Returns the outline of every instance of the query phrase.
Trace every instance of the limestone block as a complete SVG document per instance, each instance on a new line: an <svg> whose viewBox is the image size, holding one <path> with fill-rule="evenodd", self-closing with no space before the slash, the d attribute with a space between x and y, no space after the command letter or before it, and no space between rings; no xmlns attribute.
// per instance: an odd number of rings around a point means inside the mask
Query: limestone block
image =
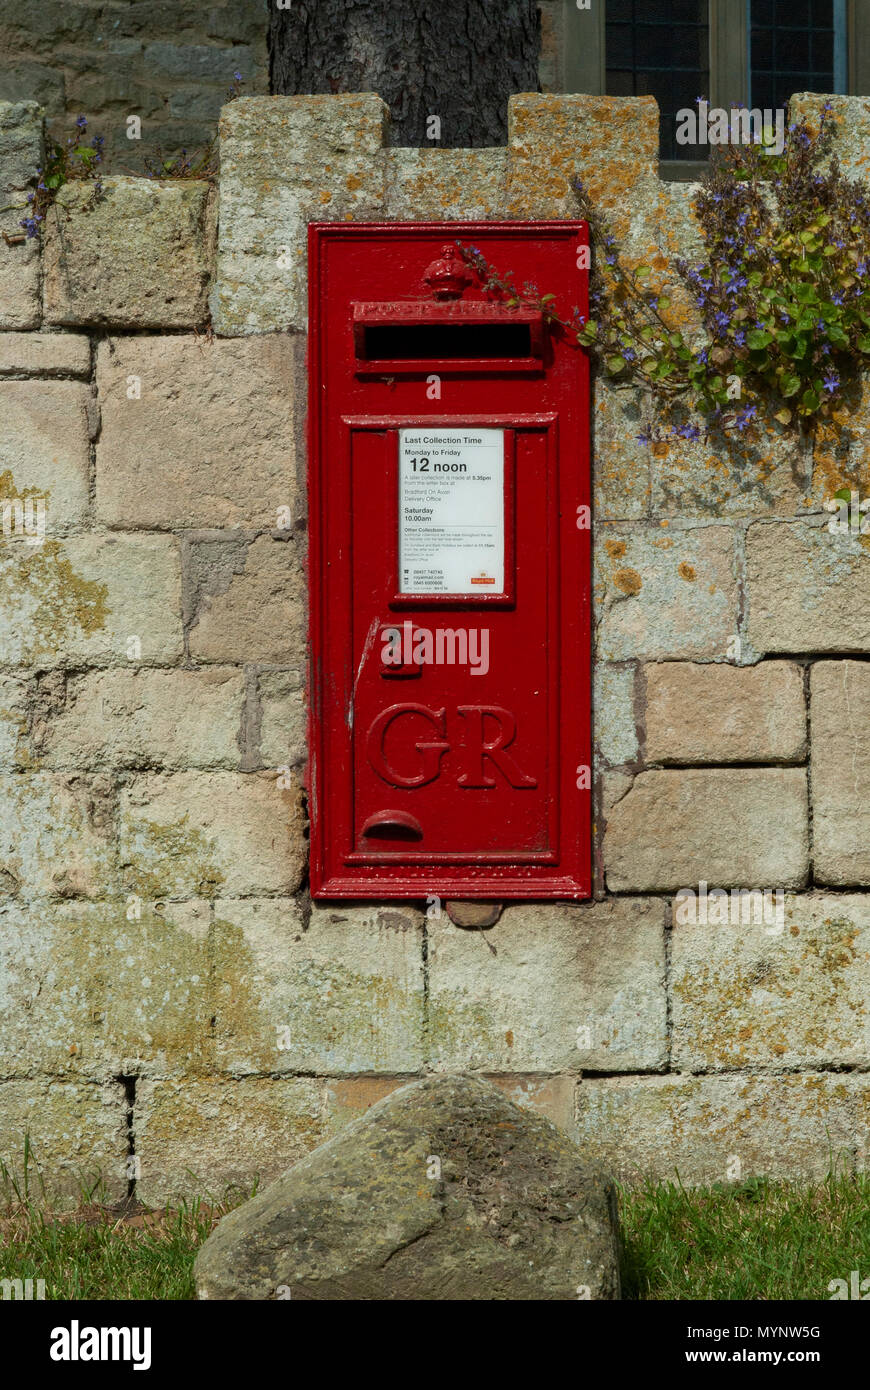
<svg viewBox="0 0 870 1390"><path fill-rule="evenodd" d="M594 672L594 709L593 713L595 737L600 756L607 762L615 765L631 762L639 756L634 702L635 694L635 670L633 665L617 665L609 663L597 663Z"/></svg>
<svg viewBox="0 0 870 1390"><path fill-rule="evenodd" d="M507 151L499 148L463 149L412 148L394 147L386 152L385 220L430 221L448 221L495 220L504 216Z"/></svg>
<svg viewBox="0 0 870 1390"><path fill-rule="evenodd" d="M128 1147L126 1101L123 1084L113 1080L99 1084L36 1078L0 1082L0 1158L11 1176L23 1189L25 1136L29 1138L31 1153L29 1169L30 1190L37 1202L41 1197L41 1188L36 1169L42 1174L47 1204L54 1209L80 1207L87 1193L108 1204L122 1200L128 1189L127 1157Z"/></svg>
<svg viewBox="0 0 870 1390"><path fill-rule="evenodd" d="M703 881L717 887L754 887L797 888L804 885L808 870L808 816L806 774L801 768L724 768L720 770L669 770L640 772L629 791L610 811L603 845L608 888L614 892L653 892L691 888Z"/></svg>
<svg viewBox="0 0 870 1390"><path fill-rule="evenodd" d="M305 825L299 790L281 790L274 775L192 771L173 774L147 774L136 777L121 791L119 845L126 890L147 898L243 895L262 893L293 894L300 885L306 857Z"/></svg>
<svg viewBox="0 0 870 1390"><path fill-rule="evenodd" d="M671 973L674 1065L683 1071L779 1066L792 1069L833 1065L867 1067L870 1062L870 895L786 895L781 913L769 898L766 920L757 901L730 905L729 921L721 925L687 920L687 909L678 912L672 935Z"/></svg>
<svg viewBox="0 0 870 1390"><path fill-rule="evenodd" d="M41 114L36 100L0 101L0 208L7 209L0 213L0 231L11 237L24 235L20 220L30 215L26 195L36 187L36 169L43 164L43 135ZM41 315L39 286L40 240L38 236L9 246L0 236L0 329L22 330L38 327Z"/></svg>
<svg viewBox="0 0 870 1390"><path fill-rule="evenodd" d="M40 761L47 766L70 768L135 767L152 766L182 770L194 768L238 768L240 753L238 738L245 705L245 675L234 668L210 667L198 670L112 670L73 676L67 680L63 708L45 722L35 742Z"/></svg>
<svg viewBox="0 0 870 1390"><path fill-rule="evenodd" d="M0 416L4 424L0 440L0 505L31 499L33 543L39 543L39 533L50 535L72 524L83 522L89 510L89 431L88 418L89 388L82 383L67 381L0 381ZM3 514L4 533L9 524L12 535L22 536L27 515ZM43 521L39 522L37 502L41 502Z"/></svg>
<svg viewBox="0 0 870 1390"><path fill-rule="evenodd" d="M0 332L0 374L30 377L89 377L91 369L91 351L89 339L84 335L66 332L39 333Z"/></svg>
<svg viewBox="0 0 870 1390"><path fill-rule="evenodd" d="M304 671L298 669L287 671L262 671L258 679L258 689L261 714L260 735L260 763L266 767L297 766L305 760L307 749L305 690Z"/></svg>
<svg viewBox="0 0 870 1390"><path fill-rule="evenodd" d="M231 541L229 552L223 540L190 543L197 552L194 563L206 570L199 588L190 631L190 651L192 658L203 661L238 662L297 663L305 659L305 620L304 599L306 584L296 543L263 535L249 544Z"/></svg>
<svg viewBox="0 0 870 1390"><path fill-rule="evenodd" d="M752 667L678 662L647 664L644 668L646 692L646 757L649 762L678 763L754 762L769 763L802 761L806 753L806 717L802 668L790 662L772 661Z"/></svg>
<svg viewBox="0 0 870 1390"><path fill-rule="evenodd" d="M524 93L509 98L509 143L508 210L511 217L540 218L568 218L578 216L576 200L570 189L570 179L578 174L587 186L595 203L610 216L618 237L626 238L646 221L650 241L660 198L658 174L659 112L654 98L593 97L586 95L543 95Z"/></svg>
<svg viewBox="0 0 870 1390"><path fill-rule="evenodd" d="M115 855L113 825L114 799L110 783L103 775L92 777L44 773L0 775L3 815L0 831L0 887L5 895L13 894L25 900L51 895L96 897L112 891L115 883Z"/></svg>
<svg viewBox="0 0 870 1390"><path fill-rule="evenodd" d="M291 340L282 335L247 341L201 341L187 336L129 337L110 340L99 347L97 374L103 425L97 447L97 515L109 525L117 527L225 527L278 528L280 507L290 508L290 526L297 510L294 420L294 358ZM131 379L138 381L138 397L129 398Z"/></svg>
<svg viewBox="0 0 870 1390"><path fill-rule="evenodd" d="M196 180L161 181L112 175L103 180L103 194L95 199L92 183L72 181L61 188L46 223L44 296L46 322L54 324L142 329L191 328L205 323L214 234L209 211L209 184Z"/></svg>
<svg viewBox="0 0 870 1390"><path fill-rule="evenodd" d="M23 680L8 676L0 676L0 768L22 769L28 767L31 761L27 743L29 716L28 710L29 696L27 683Z"/></svg>
<svg viewBox="0 0 870 1390"><path fill-rule="evenodd" d="M813 851L815 875L819 881L841 886L870 883L870 811L867 794L870 760L867 732L870 715L870 669L861 661L819 661L811 667L811 783L813 802Z"/></svg>
<svg viewBox="0 0 870 1390"><path fill-rule="evenodd" d="M218 900L215 905L216 1034L218 1066L231 1072L376 1073L420 1072L423 1065L423 966L421 913L399 904L378 908L313 907L306 927L299 904L291 900Z"/></svg>
<svg viewBox="0 0 870 1390"><path fill-rule="evenodd" d="M651 514L656 517L734 517L750 515L793 515L803 504L810 481L812 462L810 449L800 446L793 436L769 416L762 420L758 440L748 440L736 432L713 432L694 441L669 437L647 445L651 478ZM705 419L693 415L686 420L706 432Z"/></svg>
<svg viewBox="0 0 870 1390"><path fill-rule="evenodd" d="M630 1182L647 1177L698 1185L764 1175L777 1179L822 1179L829 1171L832 1156L848 1161L855 1148L858 1078L828 1073L806 1073L770 1077L761 1075L628 1077L583 1080L578 1089L578 1136L585 1151L617 1177Z"/></svg>
<svg viewBox="0 0 870 1390"><path fill-rule="evenodd" d="M383 145L387 108L374 93L328 96L244 97L223 108L220 125L221 178L217 275L211 303L213 321L219 335L234 336L305 327L307 310L307 222L317 220L372 220L383 215L384 181Z"/></svg>
<svg viewBox="0 0 870 1390"><path fill-rule="evenodd" d="M277 1176L288 1164L299 1160L324 1137L323 1082L307 1078L252 1078L186 1077L174 1079L142 1080L137 1085L133 1120L139 1164L138 1197L148 1205L158 1206L205 1195L221 1201L229 1187L250 1195L257 1177L265 1182Z"/></svg>
<svg viewBox="0 0 870 1390"><path fill-rule="evenodd" d="M456 928L445 918L429 923L429 1035L432 1061L439 1069L513 1073L654 1069L664 1064L666 1053L663 914L660 902L631 900L579 906L508 906L495 928L473 933Z"/></svg>
<svg viewBox="0 0 870 1390"><path fill-rule="evenodd" d="M101 1081L119 1075L180 1073L203 1068L211 1059L208 929L208 903L144 903L122 898L98 902L36 903L26 909L14 902L0 906L0 1028L3 1038L0 1075L78 1076Z"/></svg>
<svg viewBox="0 0 870 1390"><path fill-rule="evenodd" d="M594 597L599 618L597 644L599 659L618 661L641 657L648 659L684 658L725 660L728 644L737 631L738 604L733 533L727 526L674 527L605 525L597 528Z"/></svg>
<svg viewBox="0 0 870 1390"><path fill-rule="evenodd" d="M866 617L870 603L870 554L862 547L861 538L830 533L825 524L758 522L748 527L746 543L748 610L748 637L759 654L784 652L865 652L870 650L870 626Z"/></svg>
<svg viewBox="0 0 870 1390"><path fill-rule="evenodd" d="M637 437L645 425L645 414L639 393L619 389L601 373L594 380L593 393L594 468L593 472L595 516L598 521L633 520L648 515L651 489L649 449Z"/></svg>
<svg viewBox="0 0 870 1390"><path fill-rule="evenodd" d="M20 541L0 547L0 665L96 665L127 664L132 651L143 664L172 663L182 656L180 563L177 543L173 537L92 534L47 540L38 548Z"/></svg>

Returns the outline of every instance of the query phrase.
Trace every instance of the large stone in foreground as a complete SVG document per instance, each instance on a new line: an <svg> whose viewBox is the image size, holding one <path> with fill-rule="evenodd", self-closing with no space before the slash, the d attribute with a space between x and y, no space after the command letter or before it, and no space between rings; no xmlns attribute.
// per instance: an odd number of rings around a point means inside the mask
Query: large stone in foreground
<svg viewBox="0 0 870 1390"><path fill-rule="evenodd" d="M552 1123L515 1105L489 1083L462 1076L431 1077L393 1092L329 1141L315 1149L260 1194L224 1218L197 1255L195 1274L199 1298L391 1301L616 1299L620 1293L613 1189L585 1160L571 1140Z"/></svg>

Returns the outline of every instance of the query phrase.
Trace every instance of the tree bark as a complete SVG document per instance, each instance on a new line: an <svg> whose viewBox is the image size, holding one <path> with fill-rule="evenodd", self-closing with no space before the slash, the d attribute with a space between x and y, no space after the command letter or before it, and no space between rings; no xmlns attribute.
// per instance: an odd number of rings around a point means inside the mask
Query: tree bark
<svg viewBox="0 0 870 1390"><path fill-rule="evenodd" d="M272 0L269 37L271 92L279 95L376 91L390 108L392 117L390 140L393 145L469 147L505 145L507 136L507 98L514 92L538 91L539 20L535 0L291 0L290 7L280 10Z"/></svg>

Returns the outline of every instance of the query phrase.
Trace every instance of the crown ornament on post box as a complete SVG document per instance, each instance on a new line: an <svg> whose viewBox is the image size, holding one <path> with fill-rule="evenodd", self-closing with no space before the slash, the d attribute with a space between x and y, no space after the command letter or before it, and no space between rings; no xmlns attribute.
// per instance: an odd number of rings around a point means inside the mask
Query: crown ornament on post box
<svg viewBox="0 0 870 1390"><path fill-rule="evenodd" d="M446 244L441 247L440 256L429 264L423 277L424 283L428 285L435 299L443 300L458 299L472 282L472 276L457 247L452 244Z"/></svg>

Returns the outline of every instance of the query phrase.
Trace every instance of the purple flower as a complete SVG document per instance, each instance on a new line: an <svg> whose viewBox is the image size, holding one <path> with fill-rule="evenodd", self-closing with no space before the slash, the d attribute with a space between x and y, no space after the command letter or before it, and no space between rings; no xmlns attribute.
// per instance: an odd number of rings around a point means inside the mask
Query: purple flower
<svg viewBox="0 0 870 1390"><path fill-rule="evenodd" d="M756 406L746 406L737 416L735 422L738 429L742 431L749 427L757 412Z"/></svg>
<svg viewBox="0 0 870 1390"><path fill-rule="evenodd" d="M825 390L831 394L835 394L839 388L840 384L838 376L833 372L829 372L823 379L823 385Z"/></svg>
<svg viewBox="0 0 870 1390"><path fill-rule="evenodd" d="M87 126L87 119L84 115L80 114L76 119L76 125L80 131L84 131Z"/></svg>
<svg viewBox="0 0 870 1390"><path fill-rule="evenodd" d="M233 75L234 82L240 83L244 80L240 71L236 70Z"/></svg>

